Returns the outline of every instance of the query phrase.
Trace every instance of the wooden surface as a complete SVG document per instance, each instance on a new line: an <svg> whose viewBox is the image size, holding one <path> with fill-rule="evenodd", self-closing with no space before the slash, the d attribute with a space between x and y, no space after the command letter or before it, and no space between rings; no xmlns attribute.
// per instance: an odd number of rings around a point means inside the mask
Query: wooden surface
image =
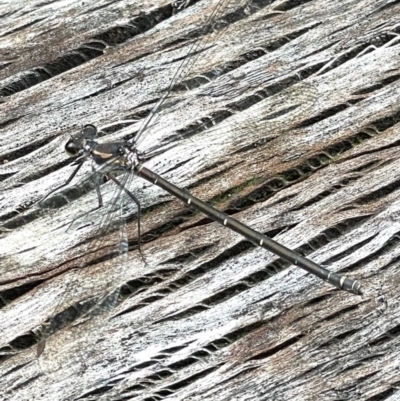
<svg viewBox="0 0 400 401"><path fill-rule="evenodd" d="M395 1L364 0L260 1L137 2L103 1L26 1L0 2L0 299L0 400L397 400L400 379L399 348L400 306L399 301L400 207L399 182L400 50L400 4ZM48 198L45 209L36 202L67 179L74 169L64 151L64 143L89 122L103 130L101 142L133 137L156 102L163 95L182 66L176 85L140 145L140 150L159 149L145 166L245 223L325 266L362 281L362 296L340 292L294 266L288 266L273 255L242 240L239 236L199 215L138 177L127 183L142 203L142 246L147 265L138 253L136 209L131 204L123 209L130 252L115 257L121 235L111 227L101 239L95 239L99 221L104 222L115 189L110 181L101 186L106 205L103 211L74 219L97 204L95 190L75 197L70 188ZM70 183L80 190L87 187L88 166Z"/></svg>

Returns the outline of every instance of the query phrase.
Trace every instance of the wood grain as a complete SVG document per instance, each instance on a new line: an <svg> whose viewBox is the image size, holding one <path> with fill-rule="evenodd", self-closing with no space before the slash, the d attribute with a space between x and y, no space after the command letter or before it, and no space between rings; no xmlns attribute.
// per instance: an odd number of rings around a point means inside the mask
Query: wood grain
<svg viewBox="0 0 400 401"><path fill-rule="evenodd" d="M397 1L369 0L259 1L233 0L133 2L100 0L96 2L54 1L0 2L0 386L0 398L6 400L356 400L393 400L398 399L400 306L398 300L400 238L399 153L400 83L400 6ZM118 256L119 233L111 227L98 239L99 222L108 220L107 209L73 220L96 205L96 195L85 180L91 169L85 166L68 188L50 196L42 209L37 202L68 178L74 168L64 151L64 143L86 124L95 124L102 132L100 142L133 137L154 105L174 81L173 90L140 142L140 150L157 150L146 166L221 210L330 269L362 281L362 296L340 292L296 267L287 264L185 206L139 178L129 179L128 186L141 201L144 262L137 249L137 217L134 205L124 205L129 252ZM116 191L110 181L100 187L108 207Z"/></svg>

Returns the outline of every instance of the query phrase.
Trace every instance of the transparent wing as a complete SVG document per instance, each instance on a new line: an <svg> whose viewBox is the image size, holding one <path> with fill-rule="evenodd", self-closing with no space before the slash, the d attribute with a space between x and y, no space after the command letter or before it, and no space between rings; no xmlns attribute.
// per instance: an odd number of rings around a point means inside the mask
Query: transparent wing
<svg viewBox="0 0 400 401"><path fill-rule="evenodd" d="M124 193L123 188L114 185L112 196L108 196L103 206L99 212L90 216L86 214L73 223L72 230L89 225L93 227L92 231L93 235L82 249L82 257L77 258L75 267L70 273L64 287L63 294L54 307L51 318L38 329L38 334L40 341L38 349L39 362L42 369L45 373L50 375L55 372L65 363L65 359L59 358L51 352L46 357L46 353L41 356L45 348L47 339L53 334L71 325L75 326L93 319L92 327L94 331L102 321L98 317L114 308L118 301L122 283L119 278L112 275L108 276L106 281L100 284L95 280L88 280L84 275L85 269L89 269L98 262L103 262L108 259L113 263L123 265L127 261L128 243L128 238L126 226L126 218L131 212L132 207L130 198ZM70 362L85 364L78 351ZM122 178L121 184L125 187L128 180L134 175L127 172ZM94 179L98 178L99 170L90 176ZM102 175L106 171L102 169Z"/></svg>
<svg viewBox="0 0 400 401"><path fill-rule="evenodd" d="M248 5L249 1L245 0L234 1L232 0L220 0L212 7L210 12L207 16L206 20L202 21L202 25L196 33L195 39L189 40L189 44L186 44L186 55L181 63L179 63L175 72L167 88L160 89L158 93L163 94L153 107L148 115L140 125L138 130L133 140L139 146L144 138L150 134L156 125L158 118L158 114L167 103L174 103L174 98L179 99L182 92L190 88L196 87L199 82L203 82L209 80L214 75L210 73L210 77L195 74L199 70L198 65L205 53L213 48L223 34L224 28L227 24L223 17L228 18L232 12ZM191 35L195 34L192 31Z"/></svg>
<svg viewBox="0 0 400 401"><path fill-rule="evenodd" d="M66 285L64 294L54 308L51 319L42 326L38 331L41 341L37 354L42 354L47 339L56 332L67 327L78 319L87 319L95 317L114 307L118 299L121 283L111 280L107 285L109 292L98 292L95 283L85 282L82 278L82 273L92 262L94 253L98 252L102 254L101 259L105 257L101 251L108 247L108 255L114 264L123 263L128 251L128 243L125 216L133 212L129 206L125 211L125 206L130 203L123 189L116 186L114 192L103 208L97 209L96 207L80 215L72 222L66 222L70 229L77 229L89 225L95 227L92 237L87 240L87 246L84 252L84 257L80 258ZM102 179L112 169L114 160L98 168L92 173L81 178L71 186L59 190L40 203L42 208L57 208L81 197L90 192L101 183ZM190 56L185 58L177 70L168 88L154 107L142 124L135 138L137 140L150 132L150 124L160 110L162 106L171 96L174 86L189 76L202 48L213 44L209 39L203 42L201 38L193 41L189 48ZM225 13L231 1L225 1L217 3L205 24L200 38L212 30L212 22ZM53 361L43 370L50 372L57 369L61 361L57 361L57 358L41 358ZM121 183L124 187L129 188L134 175L129 172L122 176ZM111 232L117 233L118 240L110 247L108 243L108 237ZM80 294L88 293L86 301ZM213 41L218 39L214 36ZM42 361L43 366L47 365ZM73 301L79 299L79 302Z"/></svg>

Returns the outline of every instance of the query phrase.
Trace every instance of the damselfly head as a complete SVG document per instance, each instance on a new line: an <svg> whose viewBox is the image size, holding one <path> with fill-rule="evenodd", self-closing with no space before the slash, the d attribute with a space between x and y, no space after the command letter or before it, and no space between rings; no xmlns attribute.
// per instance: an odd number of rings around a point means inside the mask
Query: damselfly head
<svg viewBox="0 0 400 401"><path fill-rule="evenodd" d="M75 157L79 155L83 151L85 146L88 141L93 141L97 133L97 128L93 125L89 124L85 125L80 134L76 136L71 138L65 145L65 151L69 157Z"/></svg>

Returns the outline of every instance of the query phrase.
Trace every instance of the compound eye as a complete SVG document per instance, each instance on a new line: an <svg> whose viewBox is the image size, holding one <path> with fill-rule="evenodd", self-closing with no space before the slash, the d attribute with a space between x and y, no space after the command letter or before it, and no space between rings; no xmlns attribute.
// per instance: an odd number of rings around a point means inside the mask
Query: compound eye
<svg viewBox="0 0 400 401"><path fill-rule="evenodd" d="M95 137L97 133L97 129L94 125L88 124L89 125L85 125L83 129L83 133L86 139L87 138L91 138Z"/></svg>
<svg viewBox="0 0 400 401"><path fill-rule="evenodd" d="M78 155L81 149L78 145L74 140L70 139L66 144L65 146L65 150L67 154L69 157L73 157Z"/></svg>

